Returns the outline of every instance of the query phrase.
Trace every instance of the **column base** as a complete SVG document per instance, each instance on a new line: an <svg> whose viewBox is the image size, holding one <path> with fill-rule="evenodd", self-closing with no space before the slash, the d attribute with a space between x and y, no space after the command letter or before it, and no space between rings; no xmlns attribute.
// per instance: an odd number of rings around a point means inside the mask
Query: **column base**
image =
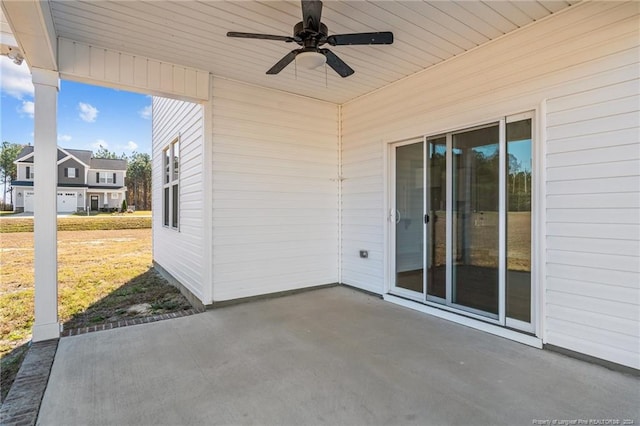
<svg viewBox="0 0 640 426"><path fill-rule="evenodd" d="M56 322L55 323L39 324L34 324L32 331L32 341L36 342L54 339L58 339L60 336L60 324Z"/></svg>

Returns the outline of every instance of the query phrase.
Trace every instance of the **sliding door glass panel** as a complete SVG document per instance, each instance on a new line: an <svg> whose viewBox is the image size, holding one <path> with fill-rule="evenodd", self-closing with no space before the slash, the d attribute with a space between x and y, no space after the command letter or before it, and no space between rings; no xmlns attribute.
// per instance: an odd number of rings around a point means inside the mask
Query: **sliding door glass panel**
<svg viewBox="0 0 640 426"><path fill-rule="evenodd" d="M499 304L498 278L499 254L499 228L498 224L499 194L499 128L497 124L489 127L453 134L453 187L452 290L452 303L489 314L493 317L497 317Z"/></svg>
<svg viewBox="0 0 640 426"><path fill-rule="evenodd" d="M423 235L424 183L424 146L423 142L396 147L395 155L396 161L395 165L396 173L395 197L396 221L395 235L396 244L395 248L396 256L396 287L423 293L424 269L423 271L424 251Z"/></svg>
<svg viewBox="0 0 640 426"><path fill-rule="evenodd" d="M426 242L427 252L427 295L446 299L446 184L447 180L446 165L446 136L427 139L427 212L429 219L427 226Z"/></svg>
<svg viewBox="0 0 640 426"><path fill-rule="evenodd" d="M507 158L507 201L506 246L507 265L506 282L506 316L528 323L531 322L531 230L532 174L532 152L531 119L506 124Z"/></svg>

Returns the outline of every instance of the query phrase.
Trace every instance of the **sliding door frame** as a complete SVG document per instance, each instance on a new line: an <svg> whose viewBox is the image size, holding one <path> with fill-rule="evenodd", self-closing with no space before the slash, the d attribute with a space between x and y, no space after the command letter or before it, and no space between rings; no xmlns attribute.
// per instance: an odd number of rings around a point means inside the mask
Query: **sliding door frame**
<svg viewBox="0 0 640 426"><path fill-rule="evenodd" d="M422 178L423 184L423 214L424 216L426 201L424 191L424 184L426 180L426 171L424 166L425 138L414 138L388 144L389 157L388 202L387 217L389 225L389 240L388 244L389 248L389 278L387 291L393 294L413 300L423 302L424 296L426 289L426 275L423 271L422 293L416 292L396 286L397 275L396 228L397 221L401 218L398 217L396 186L396 149L399 147L422 143L423 147L423 174ZM426 228L423 223L422 241L425 241L426 235L425 236ZM423 270L424 268L424 258L426 247L423 251Z"/></svg>
<svg viewBox="0 0 640 426"><path fill-rule="evenodd" d="M430 247L427 243L428 231L427 225L423 222L423 294L407 291L395 286L396 275L395 208L396 147L420 142L419 137L401 141L384 143L387 168L388 172L386 178L387 193L385 197L387 236L385 240L387 257L385 291L430 306L500 326L534 334L539 328L537 308L539 304L539 277L533 266L539 264L539 247L535 237L540 227L537 219L539 206L535 205L539 200L540 189L539 184L539 141L535 109L524 113L508 115L495 120L488 120L481 124L474 126L457 128L444 132L436 132L422 136L423 150L423 215L429 213L429 181L428 140L440 136L446 138L446 299L428 295L428 259ZM453 134L495 126L499 126L498 238L498 316L494 318L481 311L453 303L453 276L452 272L453 250ZM531 119L532 161L531 230L530 323L507 317L506 313L507 235L507 155L506 124L527 119Z"/></svg>

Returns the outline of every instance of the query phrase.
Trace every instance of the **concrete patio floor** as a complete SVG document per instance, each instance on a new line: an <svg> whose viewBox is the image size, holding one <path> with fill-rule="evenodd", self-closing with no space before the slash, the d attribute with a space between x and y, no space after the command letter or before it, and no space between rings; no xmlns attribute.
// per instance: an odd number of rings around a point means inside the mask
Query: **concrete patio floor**
<svg viewBox="0 0 640 426"><path fill-rule="evenodd" d="M415 312L344 287L334 287L285 297L230 306L187 317L61 339L37 423L44 425L155 425L244 424L289 425L317 424L344 425L390 425L394 424L455 425L541 424L545 421L594 421L630 419L639 424L640 379L552 352L537 349Z"/></svg>

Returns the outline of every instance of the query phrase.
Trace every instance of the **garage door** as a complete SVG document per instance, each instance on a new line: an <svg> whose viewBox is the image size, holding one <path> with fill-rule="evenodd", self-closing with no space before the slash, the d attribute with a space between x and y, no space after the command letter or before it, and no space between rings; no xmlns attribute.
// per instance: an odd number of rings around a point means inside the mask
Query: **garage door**
<svg viewBox="0 0 640 426"><path fill-rule="evenodd" d="M57 212L75 212L77 209L77 192L58 192L57 197Z"/></svg>
<svg viewBox="0 0 640 426"><path fill-rule="evenodd" d="M33 191L25 191L24 194L24 211L27 212L32 212L34 211L33 207L34 193Z"/></svg>

